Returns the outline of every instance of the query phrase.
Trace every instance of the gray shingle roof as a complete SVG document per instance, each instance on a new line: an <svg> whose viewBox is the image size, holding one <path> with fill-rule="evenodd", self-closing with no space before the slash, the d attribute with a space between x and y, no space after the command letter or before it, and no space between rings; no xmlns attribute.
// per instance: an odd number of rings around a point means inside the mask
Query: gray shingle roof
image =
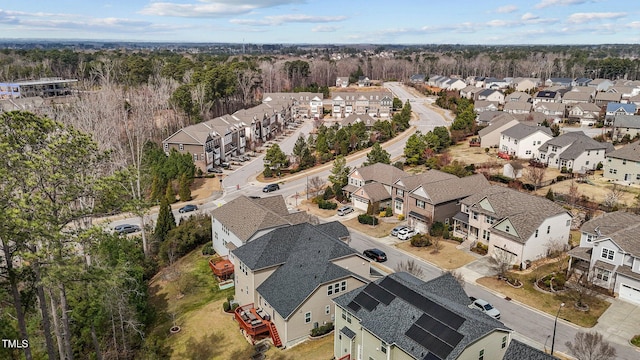
<svg viewBox="0 0 640 360"><path fill-rule="evenodd" d="M636 141L636 142L628 144L617 150L611 152L607 154L607 157L610 157L619 159L623 159L631 161L640 162L640 141Z"/></svg>
<svg viewBox="0 0 640 360"><path fill-rule="evenodd" d="M472 211L490 215L498 219L494 225L492 231L498 232L502 235L521 243L525 243L546 218L568 212L565 209L553 202L545 198L527 194L505 187L494 185L466 198L460 201L461 203L469 206ZM514 227L515 233L519 235L518 237L511 233L505 233L494 228L503 220L508 219ZM486 198L493 210L493 211L482 208L479 202Z"/></svg>
<svg viewBox="0 0 640 360"><path fill-rule="evenodd" d="M338 239L348 232L342 223L323 226L314 226L308 223L304 223L276 229L232 251L235 256L250 269L254 271L279 266L256 290L277 312L285 318L289 317L292 313L316 288L322 284L351 276L358 277L346 269L332 263L333 260L352 255L358 253Z"/></svg>
<svg viewBox="0 0 640 360"><path fill-rule="evenodd" d="M563 100L574 101L580 101L587 102L591 100L591 94L586 92L574 91L570 91L566 93L565 93L563 97Z"/></svg>
<svg viewBox="0 0 640 360"><path fill-rule="evenodd" d="M361 175L365 182L374 181L382 184L389 185L393 184L398 179L407 175L405 172L391 165L381 163L378 163L358 168L353 170L352 173L356 171Z"/></svg>
<svg viewBox="0 0 640 360"><path fill-rule="evenodd" d="M640 129L640 115L616 115L614 119L614 123L613 126L618 127Z"/></svg>
<svg viewBox="0 0 640 360"><path fill-rule="evenodd" d="M559 155L559 159L566 159L573 160L588 150L596 150L603 149L605 153L613 149L612 144L608 143L600 143L585 134L581 131L575 132L567 132L549 140L539 147L539 150L547 152L548 146L557 146L562 148L568 145L571 145Z"/></svg>
<svg viewBox="0 0 640 360"><path fill-rule="evenodd" d="M414 175L409 175L402 178L395 182L394 187L402 189L406 191L411 191L415 189L419 186L425 184L447 180L457 179L457 176L437 170L432 169L423 173Z"/></svg>
<svg viewBox="0 0 640 360"><path fill-rule="evenodd" d="M502 360L552 360L556 359L555 357L542 351L525 344L517 340L512 339L508 348Z"/></svg>
<svg viewBox="0 0 640 360"><path fill-rule="evenodd" d="M387 190L383 184L376 182L366 184L360 188L365 192L370 201L374 203L380 201L388 199L392 196L390 194ZM355 192L358 193L360 192Z"/></svg>
<svg viewBox="0 0 640 360"><path fill-rule="evenodd" d="M638 235L640 231L640 216L628 212L616 211L618 212L606 213L583 224L580 231L596 235L601 234L597 239L610 238L627 252L631 253L635 256L640 257L640 239Z"/></svg>
<svg viewBox="0 0 640 360"><path fill-rule="evenodd" d="M513 101L505 104L504 109L504 111L515 110L526 111L530 111L532 108L532 104L527 102Z"/></svg>
<svg viewBox="0 0 640 360"><path fill-rule="evenodd" d="M355 311L348 305L360 294L369 290L365 286L347 293L334 299L339 306L351 313L361 321L361 326L388 344L394 344L405 352L417 359L423 359L431 352L423 345L418 343L405 334L419 319L432 317L437 318L444 313L455 314L451 316L462 318L462 323L458 328L452 330L461 335L460 340L442 354L444 359L456 359L467 347L495 330L510 331L504 324L478 311L468 308L469 299L464 290L451 274L446 274L427 282L418 279L407 273L395 273L374 282L392 294L389 303L380 302L370 311L363 307ZM434 309L428 313L419 306L425 303L435 304ZM432 330L439 333L432 335L446 338L445 334Z"/></svg>
<svg viewBox="0 0 640 360"><path fill-rule="evenodd" d="M490 120L490 125L482 129L477 134L481 137L491 133L492 132L510 122L517 119L514 115L508 113L504 113L501 115L499 115Z"/></svg>
<svg viewBox="0 0 640 360"><path fill-rule="evenodd" d="M537 132L542 132L552 137L552 132L549 128L541 126L532 126L519 123L503 131L502 134L509 137L520 140L525 138Z"/></svg>
<svg viewBox="0 0 640 360"><path fill-rule="evenodd" d="M491 186L488 180L481 173L466 177L449 179L423 184L422 187L429 197L429 202L435 205L469 196Z"/></svg>

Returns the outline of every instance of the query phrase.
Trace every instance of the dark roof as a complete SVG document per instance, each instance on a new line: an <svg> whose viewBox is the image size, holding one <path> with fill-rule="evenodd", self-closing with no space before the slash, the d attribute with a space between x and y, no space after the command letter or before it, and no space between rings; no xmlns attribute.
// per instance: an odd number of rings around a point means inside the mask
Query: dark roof
<svg viewBox="0 0 640 360"><path fill-rule="evenodd" d="M588 136L581 131L577 131L575 132L567 132L549 140L539 147L539 151L547 151L548 146L557 146L561 148L567 147L563 152L559 154L559 159L568 159L572 160L577 158L588 150L598 150L603 149L606 153L614 149L611 143L601 143Z"/></svg>
<svg viewBox="0 0 640 360"><path fill-rule="evenodd" d="M519 123L503 131L502 130L502 134L509 137L520 140L525 138L537 132L542 132L552 137L552 132L549 127L539 126L534 126L526 125L522 123Z"/></svg>
<svg viewBox="0 0 640 360"><path fill-rule="evenodd" d="M406 191L411 191L415 189L421 185L440 181L457 179L457 176L437 170L432 169L423 173L414 175L410 175L403 177L396 181L393 185Z"/></svg>
<svg viewBox="0 0 640 360"><path fill-rule="evenodd" d="M446 274L427 282L422 281L407 273L395 273L368 285L347 293L334 299L337 304L360 320L360 325L368 331L388 344L394 344L408 354L417 359L455 359L469 346L490 333L496 331L510 331L505 325L481 312L468 308L469 298L462 287L451 274Z"/></svg>
<svg viewBox="0 0 640 360"><path fill-rule="evenodd" d="M502 360L552 360L557 358L540 350L532 347L517 340L512 339Z"/></svg>
<svg viewBox="0 0 640 360"><path fill-rule="evenodd" d="M345 326L339 331L350 339L352 339L357 335L352 330Z"/></svg>
<svg viewBox="0 0 640 360"><path fill-rule="evenodd" d="M352 172L352 174L357 171L365 182L371 181L375 181L381 183L385 185L390 185L400 178L405 176L408 174L403 171L391 165L380 163L376 163L374 164L354 169Z"/></svg>
<svg viewBox="0 0 640 360"><path fill-rule="evenodd" d="M580 230L586 233L598 235L598 240L608 238L612 240L625 251L631 253L635 256L640 256L640 240L637 235L640 230L640 216L631 213L620 211L606 213L588 221L583 224Z"/></svg>
<svg viewBox="0 0 640 360"><path fill-rule="evenodd" d="M553 99L556 97L557 93L558 92L552 91L546 91L542 90L544 91L540 91L534 96L537 98Z"/></svg>
<svg viewBox="0 0 640 360"><path fill-rule="evenodd" d="M296 308L322 284L356 275L346 269L332 263L333 260L356 254L358 253L340 240L348 231L341 223L336 223L316 226L306 223L276 229L232 251L233 255L253 271L279 266L256 290L284 319L288 318Z"/></svg>

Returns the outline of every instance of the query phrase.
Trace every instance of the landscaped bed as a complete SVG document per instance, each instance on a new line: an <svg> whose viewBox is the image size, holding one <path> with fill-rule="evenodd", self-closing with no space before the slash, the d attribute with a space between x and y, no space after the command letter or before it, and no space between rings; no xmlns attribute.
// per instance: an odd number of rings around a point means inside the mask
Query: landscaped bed
<svg viewBox="0 0 640 360"><path fill-rule="evenodd" d="M410 241L405 241L395 246L400 249L404 250L440 267L448 270L457 269L477 259L474 256L469 254L463 250L455 248L461 243L451 240L441 240L440 243L441 249L436 253L434 253L434 245L423 247L415 247L411 246Z"/></svg>

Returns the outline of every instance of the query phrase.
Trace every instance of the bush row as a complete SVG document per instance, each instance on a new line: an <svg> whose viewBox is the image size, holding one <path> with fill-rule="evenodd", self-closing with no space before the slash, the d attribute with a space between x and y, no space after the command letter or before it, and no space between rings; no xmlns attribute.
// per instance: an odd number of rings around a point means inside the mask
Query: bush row
<svg viewBox="0 0 640 360"><path fill-rule="evenodd" d="M334 325L333 322L328 322L328 323L322 326L320 326L311 330L311 336L314 337L321 336L326 334L330 332L334 329Z"/></svg>
<svg viewBox="0 0 640 360"><path fill-rule="evenodd" d="M373 225L377 225L378 223L378 219L374 216L373 216L366 214L362 214L358 216L358 219L359 223L364 224Z"/></svg>

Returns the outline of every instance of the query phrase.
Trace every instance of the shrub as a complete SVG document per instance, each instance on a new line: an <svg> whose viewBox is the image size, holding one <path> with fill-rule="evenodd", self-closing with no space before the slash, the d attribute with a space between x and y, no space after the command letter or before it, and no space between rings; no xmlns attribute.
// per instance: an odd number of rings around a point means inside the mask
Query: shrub
<svg viewBox="0 0 640 360"><path fill-rule="evenodd" d="M415 247L426 247L431 245L431 241L429 236L425 234L415 234L410 240L411 245Z"/></svg>
<svg viewBox="0 0 640 360"><path fill-rule="evenodd" d="M323 198L324 200L328 200L334 197L336 195L331 187L327 187L324 191L323 194Z"/></svg>
<svg viewBox="0 0 640 360"><path fill-rule="evenodd" d="M223 310L226 312L230 312L231 307L230 306L229 302L227 301L226 300L223 304Z"/></svg>
<svg viewBox="0 0 640 360"><path fill-rule="evenodd" d="M202 255L214 255L215 253L215 249L214 251L213 246L212 244L208 244L204 246L203 245L202 251Z"/></svg>
<svg viewBox="0 0 640 360"><path fill-rule="evenodd" d="M393 209L391 207L387 207L385 210L385 215L386 217L390 217L393 216Z"/></svg>
<svg viewBox="0 0 640 360"><path fill-rule="evenodd" d="M362 224L375 225L379 224L378 223L378 219L374 216L373 216L366 214L360 214L362 215L358 215L358 222Z"/></svg>
<svg viewBox="0 0 640 360"><path fill-rule="evenodd" d="M405 217L404 216L403 214L399 214L397 218L399 219L397 220L403 221Z"/></svg>
<svg viewBox="0 0 640 360"><path fill-rule="evenodd" d="M434 222L429 230L429 234L432 236L436 237L440 237L442 236L445 229L445 227L443 223L438 221L436 222Z"/></svg>
<svg viewBox="0 0 640 360"><path fill-rule="evenodd" d="M321 336L326 334L334 330L334 325L332 322L328 322L328 323L322 326L320 326L311 330L311 336L314 337Z"/></svg>
<svg viewBox="0 0 640 360"><path fill-rule="evenodd" d="M318 202L318 206L320 209L333 210L337 209L338 205L337 203L323 200L325 199L320 199Z"/></svg>
<svg viewBox="0 0 640 360"><path fill-rule="evenodd" d="M562 175L558 175L556 179L558 182L563 181L567 179L567 177Z"/></svg>
<svg viewBox="0 0 640 360"><path fill-rule="evenodd" d="M271 168L267 166L264 170L263 172L263 176L266 178L271 178L273 176L273 172Z"/></svg>
<svg viewBox="0 0 640 360"><path fill-rule="evenodd" d="M631 339L631 343L635 346L638 347L640 347L640 335L636 335Z"/></svg>
<svg viewBox="0 0 640 360"><path fill-rule="evenodd" d="M562 166L561 169L561 173L562 173L564 174L568 172L567 169L567 167L566 166Z"/></svg>
<svg viewBox="0 0 640 360"><path fill-rule="evenodd" d="M447 229L444 230L442 235L443 239L449 239L451 238L451 234L449 230Z"/></svg>
<svg viewBox="0 0 640 360"><path fill-rule="evenodd" d="M498 182L502 183L507 184L513 180L513 179L510 178L506 176L498 174L494 174L496 175L491 175L489 178L490 181Z"/></svg>
<svg viewBox="0 0 640 360"><path fill-rule="evenodd" d="M603 166L602 162L599 162L597 165L596 170L602 170Z"/></svg>
<svg viewBox="0 0 640 360"><path fill-rule="evenodd" d="M237 303L233 303L231 307L231 310L234 311L239 307L239 304Z"/></svg>
<svg viewBox="0 0 640 360"><path fill-rule="evenodd" d="M317 196L313 198L312 199L312 203L317 204L319 204L319 202L325 200L322 198L324 197L320 195L318 196Z"/></svg>

